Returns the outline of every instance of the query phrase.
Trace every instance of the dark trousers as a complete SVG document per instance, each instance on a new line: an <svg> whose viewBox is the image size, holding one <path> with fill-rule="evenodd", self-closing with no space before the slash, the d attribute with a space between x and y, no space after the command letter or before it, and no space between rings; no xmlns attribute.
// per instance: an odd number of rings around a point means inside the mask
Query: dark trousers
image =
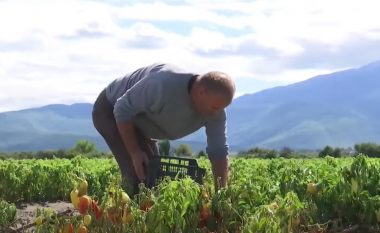
<svg viewBox="0 0 380 233"><path fill-rule="evenodd" d="M117 162L121 172L123 184L127 190L126 190L131 197L138 193L138 179L132 164L131 157L126 148L119 133L113 113L114 108L108 100L106 96L106 92L104 89L99 95L94 104L92 114L93 125L105 140ZM150 159L154 156L158 155L158 151L156 141L145 137L136 127L135 130L137 139L141 149L145 152Z"/></svg>

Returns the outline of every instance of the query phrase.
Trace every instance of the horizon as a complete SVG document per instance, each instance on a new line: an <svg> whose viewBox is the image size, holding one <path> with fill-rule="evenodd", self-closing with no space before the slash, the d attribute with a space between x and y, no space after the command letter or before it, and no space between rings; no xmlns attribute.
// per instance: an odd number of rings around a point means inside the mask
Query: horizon
<svg viewBox="0 0 380 233"><path fill-rule="evenodd" d="M47 106L54 105L64 105L69 106L77 104L93 104L93 102L73 102L69 103L49 103L44 105L40 105L34 106L18 109L9 110L5 111L1 111L1 107L0 109L0 113L13 112L25 110L42 108ZM248 95L257 93L270 89L278 87L282 87L294 84L318 77L321 75L316 75L316 76L297 82L284 85L273 86L271 87L260 89L254 92L248 93L239 93L235 94L234 99L233 97L234 100L245 95ZM335 72L339 72L341 71L337 71ZM320 74L323 75L325 74Z"/></svg>
<svg viewBox="0 0 380 233"><path fill-rule="evenodd" d="M380 2L372 0L359 1L330 1L324 0L316 2L299 0L243 1L196 1L183 0L154 2L150 1L72 1L52 2L24 1L0 1L0 24L2 31L0 42L0 112L6 112L39 107L54 104L92 103L100 92L109 82L138 68L156 62L171 62L190 72L202 73L211 70L221 70L231 75L235 79L237 90L235 99L245 94L252 94L270 88L292 84L317 76L343 70L360 67L380 59L380 26L376 18L380 19L377 10L380 6Z"/></svg>
<svg viewBox="0 0 380 233"><path fill-rule="evenodd" d="M255 94L260 92L263 91L279 87L284 87L302 82L312 79L317 78L321 77L319 76L329 75L340 72L350 70L350 69L343 69L345 70L340 70L336 71L326 74L319 74L315 76L296 82L283 85L274 86L266 88L260 89L254 92L240 93L235 94L234 99L233 97L234 100L239 98L240 97L247 95ZM93 104L93 102L72 102L70 103L49 103L44 105L40 105L34 106L18 109L3 111L0 110L0 113L12 112L26 110L32 109L36 109L52 105L64 105L69 106L77 104ZM380 64L380 60L376 60L378 61L371 62L360 67L355 67L351 68L351 69L355 69L363 67L371 64L378 63Z"/></svg>

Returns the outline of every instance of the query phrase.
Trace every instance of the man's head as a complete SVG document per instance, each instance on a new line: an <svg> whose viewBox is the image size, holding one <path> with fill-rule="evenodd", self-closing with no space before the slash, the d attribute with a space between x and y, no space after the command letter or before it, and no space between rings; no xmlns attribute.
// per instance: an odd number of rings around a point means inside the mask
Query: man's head
<svg viewBox="0 0 380 233"><path fill-rule="evenodd" d="M235 92L235 85L233 80L227 74L217 71L213 71L197 77L191 90L191 95L193 103L195 108L201 115L208 116L214 116L221 112L225 108L231 103Z"/></svg>

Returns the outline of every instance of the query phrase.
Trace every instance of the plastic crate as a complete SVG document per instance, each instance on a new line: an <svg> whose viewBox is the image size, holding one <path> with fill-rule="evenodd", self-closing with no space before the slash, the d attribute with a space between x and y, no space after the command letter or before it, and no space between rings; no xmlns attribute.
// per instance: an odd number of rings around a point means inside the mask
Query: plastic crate
<svg viewBox="0 0 380 233"><path fill-rule="evenodd" d="M158 156L155 158L150 160L147 170L146 185L150 188L158 184L164 177L179 178L183 178L187 176L191 177L194 181L200 184L204 183L203 182L203 177L205 174L205 169L199 167L196 159L185 158L181 157Z"/></svg>

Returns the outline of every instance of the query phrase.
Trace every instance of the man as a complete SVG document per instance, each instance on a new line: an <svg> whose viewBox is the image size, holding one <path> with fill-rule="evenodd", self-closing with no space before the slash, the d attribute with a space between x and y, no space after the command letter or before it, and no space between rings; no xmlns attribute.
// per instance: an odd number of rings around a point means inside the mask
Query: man
<svg viewBox="0 0 380 233"><path fill-rule="evenodd" d="M93 112L93 122L95 127L105 140L115 157L120 168L123 179L126 179L130 187L129 194L138 194L138 184L144 182L146 174L144 168L152 157L158 154L155 139L167 139L172 140L180 138L194 132L204 126L206 130L207 140L207 146L206 151L210 160L215 181L220 180L219 186L226 186L228 174L228 145L226 141L226 118L225 109L232 101L235 91L235 84L229 76L221 72L211 72L201 75L185 72L172 64L155 64L139 69L110 83L99 95L94 105Z"/></svg>

